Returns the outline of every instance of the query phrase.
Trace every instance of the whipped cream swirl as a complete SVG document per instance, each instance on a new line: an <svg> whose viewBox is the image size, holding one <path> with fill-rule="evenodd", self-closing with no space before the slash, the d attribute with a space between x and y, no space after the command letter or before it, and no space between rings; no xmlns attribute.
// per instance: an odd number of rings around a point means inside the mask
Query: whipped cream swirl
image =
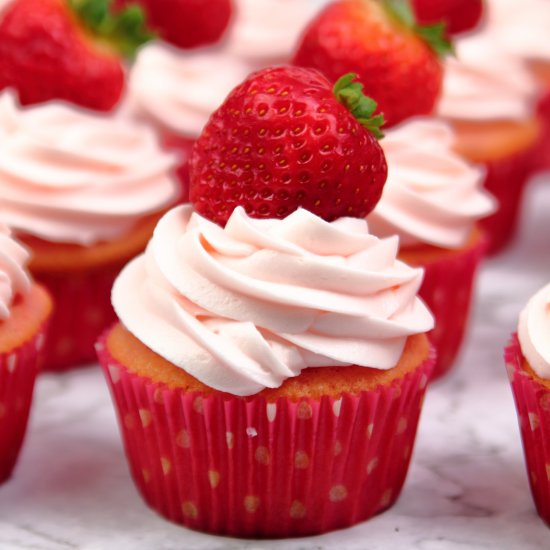
<svg viewBox="0 0 550 550"><path fill-rule="evenodd" d="M54 103L22 109L16 104L12 94L5 93L0 96L0 218L15 230L51 241L86 245L123 236L142 217L159 211L172 203L178 195L178 184L171 174L176 159L161 150L152 131L138 124L80 111L67 105Z"/></svg>
<svg viewBox="0 0 550 550"><path fill-rule="evenodd" d="M31 284L31 280L26 268L27 261L29 256L27 251L17 242L13 238L9 229L0 223L0 322L9 318L12 303L15 297L19 294L25 294L30 290Z"/></svg>
<svg viewBox="0 0 550 550"><path fill-rule="evenodd" d="M442 94L438 107L438 114L446 119L484 121L497 119L504 120L524 120L532 115L533 102L536 96L537 86L535 80L521 61L505 52L485 32L458 41L456 48L456 57L450 57L446 59Z"/></svg>
<svg viewBox="0 0 550 550"><path fill-rule="evenodd" d="M306 367L358 365L388 370L397 364L409 335L425 332L433 327L433 317L416 295L422 281L422 270L411 268L396 259L398 238L380 240L369 233L366 220L345 218L329 223L304 210L299 210L282 220L261 220L249 218L242 208L237 208L224 229L202 217L186 205L170 210L159 223L145 254L129 263L115 283L112 296L114 308L125 327L152 350L212 388L238 395L251 395L264 389L280 386L286 378L296 376Z"/></svg>
<svg viewBox="0 0 550 550"><path fill-rule="evenodd" d="M550 283L535 294L528 302L526 306L522 311L519 318L518 331L518 335L522 352L525 357L532 368L538 376L544 379L550 379Z"/></svg>
<svg viewBox="0 0 550 550"><path fill-rule="evenodd" d="M398 234L402 245L428 244L445 248L457 248L465 245L479 219L495 210L495 201L482 187L482 171L465 162L452 150L454 139L451 129L443 122L433 119L416 119L388 131L381 142L388 164L388 177L381 200L367 219L372 233L382 237Z"/></svg>

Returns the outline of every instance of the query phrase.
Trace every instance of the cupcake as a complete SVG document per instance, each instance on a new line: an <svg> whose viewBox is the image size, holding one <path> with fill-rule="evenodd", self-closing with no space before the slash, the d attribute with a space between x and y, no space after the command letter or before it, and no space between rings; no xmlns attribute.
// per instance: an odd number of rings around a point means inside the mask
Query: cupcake
<svg viewBox="0 0 550 550"><path fill-rule="evenodd" d="M452 126L456 136L456 149L464 158L485 168L486 173L484 185L498 199L499 207L494 214L482 220L481 225L490 240L490 250L494 252L502 248L512 237L517 223L524 188L531 172L532 155L540 134L540 130L535 108L537 86L532 76L520 61L508 55L486 34L471 36L457 43L456 58L447 59L442 95L438 108L439 115Z"/></svg>
<svg viewBox="0 0 550 550"><path fill-rule="evenodd" d="M28 253L19 243L15 241L6 227L0 224L0 483L9 478L15 465L24 437L31 404L35 379L42 359L46 328L52 309L50 298L43 288L33 283L26 267Z"/></svg>
<svg viewBox="0 0 550 550"><path fill-rule="evenodd" d="M30 248L33 254L29 268L34 277L50 291L56 305L47 347L45 368L57 370L92 361L95 357L94 344L100 332L115 319L110 302L110 290L115 277L128 260L143 250L159 217L177 198L177 184L171 173L174 163L172 156L161 151L153 134L149 129L127 121L119 121L86 113L62 104L49 104L21 109L10 94L4 93L0 99L0 218L13 228L18 238Z"/></svg>
<svg viewBox="0 0 550 550"><path fill-rule="evenodd" d="M398 237L380 239L369 233L363 207L378 195L386 177L386 162L374 135L361 124L375 128L374 105L358 94L359 84L343 79L334 98L330 83L318 72L284 66L257 72L236 88L212 117L193 150L191 198L194 204L177 207L162 217L145 252L126 267L114 284L112 300L120 322L100 339L98 351L114 399L132 475L147 504L174 522L207 532L246 537L283 537L315 534L351 525L389 508L399 495L410 459L424 391L430 377L434 359L425 332L433 328L433 318L417 295L423 272L397 260ZM351 113L346 99L370 106L357 121Z"/></svg>
<svg viewBox="0 0 550 550"><path fill-rule="evenodd" d="M367 218L370 231L375 235L385 237L398 234L400 241L399 257L408 264L424 268L425 274L420 294L433 313L436 320L435 329L430 335L438 353L434 376L440 376L450 368L460 347L466 327L475 276L486 247L486 240L479 226L479 221L495 210L494 200L482 187L483 171L468 164L453 151L454 138L449 126L438 120L428 118L412 120L394 129L388 130L381 144L388 163L388 176L380 202Z"/></svg>
<svg viewBox="0 0 550 550"><path fill-rule="evenodd" d="M550 354L548 336L550 329L550 285L546 285L531 298L522 312L519 319L517 334L514 334L505 352L505 359L517 410L530 486L539 515L550 527Z"/></svg>

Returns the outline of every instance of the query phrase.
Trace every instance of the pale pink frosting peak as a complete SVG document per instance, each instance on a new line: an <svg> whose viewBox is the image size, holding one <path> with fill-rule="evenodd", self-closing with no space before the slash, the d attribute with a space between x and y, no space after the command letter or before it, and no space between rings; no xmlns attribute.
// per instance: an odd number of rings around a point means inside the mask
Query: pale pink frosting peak
<svg viewBox="0 0 550 550"><path fill-rule="evenodd" d="M15 230L51 241L86 245L119 237L131 229L137 221L170 205L177 197L178 185L171 173L176 160L172 156L162 151L152 130L133 122L119 120L82 111L61 103L52 103L23 109L17 105L13 95L6 92L0 95L0 217Z"/></svg>
<svg viewBox="0 0 550 550"><path fill-rule="evenodd" d="M532 296L523 310L520 315L518 327L518 335L522 352L532 368L538 376L544 379L550 379L550 284L548 284Z"/></svg>
<svg viewBox="0 0 550 550"><path fill-rule="evenodd" d="M6 226L0 224L0 321L6 320L10 315L11 306L14 299L18 294L26 294L30 290L31 284L31 280L26 268L27 261L29 256L27 251L12 237L11 232Z"/></svg>
<svg viewBox="0 0 550 550"><path fill-rule="evenodd" d="M434 319L416 295L422 282L422 270L414 269L397 260L397 238L379 239L370 234L365 220L345 218L329 223L304 210L299 210L282 220L261 220L249 218L242 208L237 208L224 229L204 218L187 205L172 209L159 223L145 254L130 263L115 282L112 295L114 308L125 327L151 349L212 388L238 395L248 395L281 385L286 378L297 376L305 367L357 365L389 370L397 364L408 336L430 330Z"/></svg>
<svg viewBox="0 0 550 550"><path fill-rule="evenodd" d="M428 244L444 248L458 248L464 246L470 237L478 220L494 211L496 206L495 200L482 187L483 171L469 164L453 151L454 135L448 125L436 119L425 118L412 120L386 132L385 138L380 142L388 162L388 176L381 199L374 210L367 218L371 232L380 236L398 235L402 245Z"/></svg>

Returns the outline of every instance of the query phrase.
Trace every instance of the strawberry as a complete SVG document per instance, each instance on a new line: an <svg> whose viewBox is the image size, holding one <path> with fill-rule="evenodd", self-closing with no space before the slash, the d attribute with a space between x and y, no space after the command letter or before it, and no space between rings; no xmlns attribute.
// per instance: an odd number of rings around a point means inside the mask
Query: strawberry
<svg viewBox="0 0 550 550"><path fill-rule="evenodd" d="M354 74L343 76L332 89L328 80L318 71L295 67L274 67L253 73L247 80L232 91L224 103L211 117L193 149L190 168L190 198L197 212L223 226L236 206L243 206L250 216L258 218L283 218L301 206L328 221L344 216L364 217L372 210L380 198L387 175L387 168L383 152L377 140L383 120L381 116L371 117L377 104L362 94L362 85L353 81Z"/></svg>
<svg viewBox="0 0 550 550"><path fill-rule="evenodd" d="M137 47L149 38L143 27L143 15L138 7L129 8L115 16L109 12L109 0L15 0L6 7L0 20L0 89L9 86L17 90L22 104L33 104L55 99L66 100L85 107L102 111L110 110L120 98L125 81L122 54L131 55Z"/></svg>
<svg viewBox="0 0 550 550"><path fill-rule="evenodd" d="M443 68L437 56L446 53L452 48L443 35L443 25L422 28L417 25L407 0L340 0L327 5L310 24L303 35L293 61L295 65L315 68L323 72L333 82L343 73L354 72L369 90L369 95L377 101L388 125L394 125L409 117L431 113L441 89Z"/></svg>
<svg viewBox="0 0 550 550"><path fill-rule="evenodd" d="M179 48L191 48L217 42L221 37L228 26L233 10L232 0L185 0L117 0L117 5L122 6L138 2L146 12L148 25L164 40Z"/></svg>
<svg viewBox="0 0 550 550"><path fill-rule="evenodd" d="M482 0L412 0L414 10L418 21L422 24L431 24L443 21L446 25L446 32L451 35L474 29L480 21L483 10L483 4Z"/></svg>

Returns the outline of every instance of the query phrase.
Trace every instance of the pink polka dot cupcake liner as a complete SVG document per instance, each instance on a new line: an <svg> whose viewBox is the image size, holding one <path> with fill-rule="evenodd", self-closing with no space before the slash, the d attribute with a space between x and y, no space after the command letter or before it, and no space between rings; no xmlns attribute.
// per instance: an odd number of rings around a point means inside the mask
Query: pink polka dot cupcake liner
<svg viewBox="0 0 550 550"><path fill-rule="evenodd" d="M45 351L44 371L64 371L96 361L95 343L103 330L117 320L110 299L111 290L115 279L125 263L121 263L101 269L78 272L69 275L65 273L55 274L36 274L35 279L46 287L54 300L54 308Z"/></svg>
<svg viewBox="0 0 550 550"><path fill-rule="evenodd" d="M432 377L438 378L446 374L454 364L464 338L467 329L474 286L478 269L486 253L488 240L482 236L477 242L455 255L421 265L425 270L424 279L419 295L431 310L435 319L435 328L427 335L437 350L437 357Z"/></svg>
<svg viewBox="0 0 550 550"><path fill-rule="evenodd" d="M35 334L32 339L8 353L0 354L0 483L8 479L11 475L17 460L25 435L36 377L40 368L45 340L46 327L45 325Z"/></svg>
<svg viewBox="0 0 550 550"><path fill-rule="evenodd" d="M390 385L356 395L344 394L339 398L303 399L295 401L283 397L271 403L258 396L243 398L217 392L204 394L172 389L134 374L109 354L103 336L98 345L98 354L117 410L120 429L132 477L147 504L167 519L195 530L238 537L273 538L313 535L353 525L389 508L398 498L407 473L424 396L434 361L433 355L414 371Z"/></svg>
<svg viewBox="0 0 550 550"><path fill-rule="evenodd" d="M498 208L496 212L480 221L480 226L489 238L489 253L493 254L504 248L512 239L517 229L522 202L526 185L532 173L533 165L533 155L537 146L533 146L526 150L496 161L484 163L486 173L484 186L498 200Z"/></svg>
<svg viewBox="0 0 550 550"><path fill-rule="evenodd" d="M505 352L505 361L517 410L528 476L531 490L538 513L543 520L550 526L550 389L526 372L523 365L524 360L517 336L514 334Z"/></svg>

